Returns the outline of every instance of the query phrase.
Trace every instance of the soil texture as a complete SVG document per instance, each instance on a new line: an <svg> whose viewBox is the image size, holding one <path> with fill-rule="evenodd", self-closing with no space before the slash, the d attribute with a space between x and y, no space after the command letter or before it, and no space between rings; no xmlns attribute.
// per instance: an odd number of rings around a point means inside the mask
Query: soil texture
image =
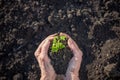
<svg viewBox="0 0 120 80"><path fill-rule="evenodd" d="M75 40L79 47L83 52L83 58L81 68L79 72L80 80L120 80L120 9L119 11L120 5L120 0L0 0L0 80L39 80L40 76L40 69L36 59L35 58L34 53L38 46L48 35L59 32L63 32L68 34L69 35ZM58 71L56 72L65 73L58 70L60 69L54 68ZM55 64L59 64L57 63L55 62Z"/></svg>

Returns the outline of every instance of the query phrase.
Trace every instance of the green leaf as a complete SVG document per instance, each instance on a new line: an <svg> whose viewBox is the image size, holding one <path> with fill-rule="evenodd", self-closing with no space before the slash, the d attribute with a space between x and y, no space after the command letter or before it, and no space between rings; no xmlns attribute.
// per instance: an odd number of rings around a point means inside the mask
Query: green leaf
<svg viewBox="0 0 120 80"><path fill-rule="evenodd" d="M55 36L52 43L51 51L54 53L54 52L58 52L60 49L64 49L65 47L65 45L60 41L63 41L67 38L64 36Z"/></svg>
<svg viewBox="0 0 120 80"><path fill-rule="evenodd" d="M64 40L63 41L67 38L64 36L60 36L60 40Z"/></svg>

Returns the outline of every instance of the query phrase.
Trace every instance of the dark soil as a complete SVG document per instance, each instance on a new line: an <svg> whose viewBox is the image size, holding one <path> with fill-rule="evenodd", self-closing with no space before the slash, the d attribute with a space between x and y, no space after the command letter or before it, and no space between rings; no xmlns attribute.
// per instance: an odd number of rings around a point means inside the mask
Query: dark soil
<svg viewBox="0 0 120 80"><path fill-rule="evenodd" d="M70 35L76 42L80 48L83 52L83 59L80 71L79 73L81 80L120 80L120 15L119 11L120 1L118 0L38 0L40 1L34 0L35 1L29 0L0 0L0 80L39 80L40 76L40 69L36 59L35 60L34 53L35 51L38 46L48 35L59 32L64 32Z"/></svg>
<svg viewBox="0 0 120 80"><path fill-rule="evenodd" d="M65 75L67 69L68 68L69 62L73 56L72 51L69 48L67 44L67 40L65 41L64 42L62 41L62 42L66 46L65 48L61 49L58 52L52 52L51 49L49 49L49 54L48 55L50 57L52 66L52 64L56 73L58 74L64 74ZM51 44L52 45L52 44ZM51 47L50 48L51 48Z"/></svg>
<svg viewBox="0 0 120 80"><path fill-rule="evenodd" d="M70 61L73 56L73 54L69 47L68 48L67 42L68 44L68 39L66 38L65 40L61 40L58 38L61 43L65 45L65 48L57 50L59 51L57 52L52 52L52 47L53 41L52 41L50 46L48 55L51 60L51 64L52 64L56 73L56 74L65 75L66 72ZM58 32L56 36L60 37L59 32Z"/></svg>

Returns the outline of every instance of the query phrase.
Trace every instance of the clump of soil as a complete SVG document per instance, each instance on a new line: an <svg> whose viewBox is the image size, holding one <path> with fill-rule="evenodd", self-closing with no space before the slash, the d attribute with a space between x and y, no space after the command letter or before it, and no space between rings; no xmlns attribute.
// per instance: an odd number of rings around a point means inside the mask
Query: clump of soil
<svg viewBox="0 0 120 80"><path fill-rule="evenodd" d="M65 48L61 49L57 52L52 52L51 49L51 45L49 51L49 55L47 56L49 56L51 60L51 64L53 65L54 69L57 74L65 74L68 66L69 62L73 55L71 50L69 48L67 44L67 40L69 39L64 40L66 41L61 41L65 46ZM58 35L59 37L59 34ZM51 44L52 46L52 43Z"/></svg>

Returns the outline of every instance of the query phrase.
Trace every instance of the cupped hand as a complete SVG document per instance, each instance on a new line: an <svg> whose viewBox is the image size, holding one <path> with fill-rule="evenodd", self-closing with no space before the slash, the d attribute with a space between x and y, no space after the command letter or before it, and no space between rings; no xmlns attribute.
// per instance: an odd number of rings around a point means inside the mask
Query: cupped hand
<svg viewBox="0 0 120 80"><path fill-rule="evenodd" d="M57 74L56 74L54 69L50 62L50 58L48 56L48 51L50 44L50 43L57 34L53 34L53 35L48 36L46 39L41 42L41 44L40 44L35 52L35 56L38 62L41 69L41 76L40 80L55 80L57 76ZM60 33L60 35L63 35L67 37L68 39L68 45L71 50L72 51L74 56L72 58L69 63L69 65L67 69L66 75L61 78L63 80L64 77L64 80L79 80L79 71L82 59L83 52L82 54L82 52L77 45L73 39L68 35L64 33ZM58 80L60 80L59 78Z"/></svg>
<svg viewBox="0 0 120 80"><path fill-rule="evenodd" d="M71 50L72 51L74 56L72 58L69 63L69 65L67 69L65 80L79 80L79 71L82 59L83 52L82 54L82 52L77 45L73 39L68 35L64 33L59 34L62 35L63 35L67 37L68 39L68 45Z"/></svg>
<svg viewBox="0 0 120 80"><path fill-rule="evenodd" d="M51 66L50 60L48 56L48 50L50 45L50 41L53 39L56 34L55 34L48 36L46 39L41 42L41 44L40 44L35 52L35 56L41 69L41 76L40 80L55 80L56 76L56 74L54 70L52 64Z"/></svg>

